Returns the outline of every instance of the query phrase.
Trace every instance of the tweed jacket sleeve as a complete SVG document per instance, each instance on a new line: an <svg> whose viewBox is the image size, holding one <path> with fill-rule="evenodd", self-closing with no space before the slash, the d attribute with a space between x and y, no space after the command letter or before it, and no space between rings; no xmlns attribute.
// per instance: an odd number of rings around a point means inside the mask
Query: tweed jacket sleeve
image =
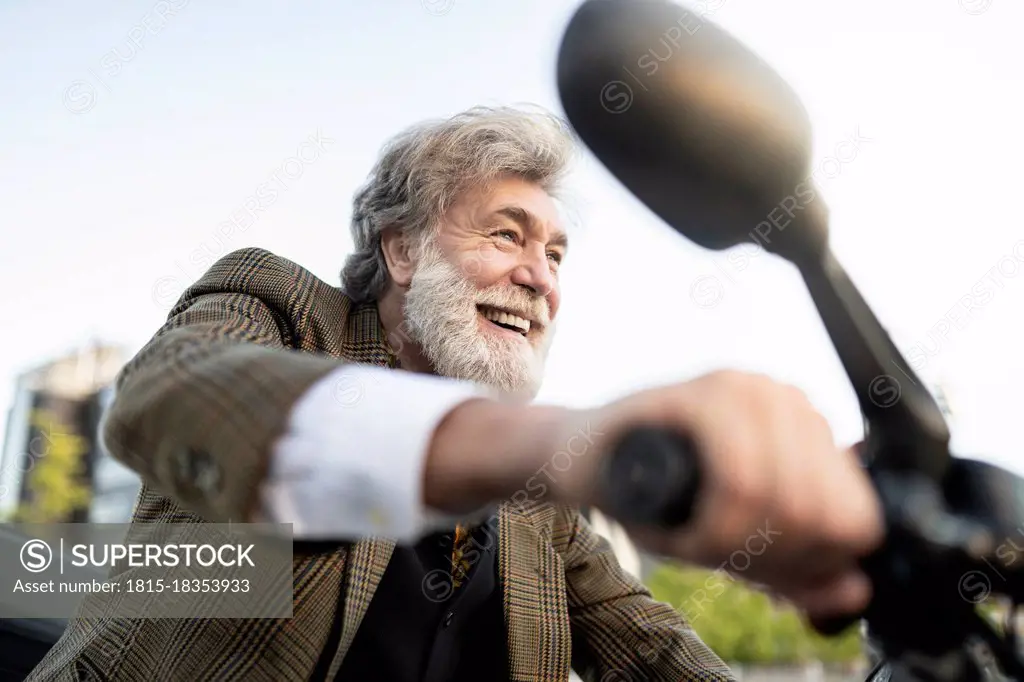
<svg viewBox="0 0 1024 682"><path fill-rule="evenodd" d="M292 404L316 381L341 364L339 359L314 352L325 333L323 319L332 318L344 324L348 309L311 313L312 302L348 306L348 300L295 264L261 249L244 249L225 256L184 293L154 337L126 366L117 377L115 398L103 422L103 440L113 456L137 472L146 484L211 522L253 520L260 504L259 486L267 471L272 445L285 429Z"/></svg>
<svg viewBox="0 0 1024 682"><path fill-rule="evenodd" d="M705 645L681 615L669 605L655 601L647 588L621 568L608 542L593 531L584 517L575 510L566 508L565 527L571 534L563 553L573 644L573 667L585 681L626 682L645 680L660 682L727 682L736 679L721 659Z"/></svg>

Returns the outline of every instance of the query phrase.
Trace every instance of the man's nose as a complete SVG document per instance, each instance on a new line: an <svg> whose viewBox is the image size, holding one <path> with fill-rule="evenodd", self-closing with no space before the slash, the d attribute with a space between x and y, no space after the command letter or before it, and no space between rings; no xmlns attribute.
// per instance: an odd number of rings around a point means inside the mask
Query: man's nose
<svg viewBox="0 0 1024 682"><path fill-rule="evenodd" d="M543 248L524 251L522 262L512 272L511 279L514 284L529 288L538 295L546 297L552 292L556 285L555 277L551 270L546 253Z"/></svg>

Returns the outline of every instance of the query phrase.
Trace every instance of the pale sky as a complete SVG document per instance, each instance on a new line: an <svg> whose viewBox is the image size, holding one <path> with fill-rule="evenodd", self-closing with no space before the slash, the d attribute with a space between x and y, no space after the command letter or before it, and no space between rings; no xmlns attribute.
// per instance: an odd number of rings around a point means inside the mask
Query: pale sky
<svg viewBox="0 0 1024 682"><path fill-rule="evenodd" d="M137 350L161 324L174 298L213 259L244 246L260 246L297 261L333 285L351 244L348 233L351 199L385 139L411 123L481 104L537 103L560 113L553 72L558 40L577 0L393 0L358 3L199 2L11 0L0 4L0 308L5 312L0 345L0 410L7 411L16 374L95 337ZM914 357L922 375L946 383L955 409L954 448L1024 472L1024 445L1018 442L1024 374L1024 221L1020 216L1024 63L1024 6L1010 0L707 0L701 7L775 66L801 96L814 122L816 176L832 210L833 248L883 322ZM862 426L852 392L795 269L775 257L706 252L673 233L586 154L572 182L584 222L563 270L564 293L561 323L540 401L589 406L644 386L689 378L724 366L759 371L801 387L831 422L840 443L856 440ZM275 202L249 228L221 237L217 229L267 181L280 188ZM981 304L966 316L959 302L971 292ZM301 144L319 138L323 153ZM855 155L843 142L860 139ZM286 164L298 152L309 162Z"/></svg>

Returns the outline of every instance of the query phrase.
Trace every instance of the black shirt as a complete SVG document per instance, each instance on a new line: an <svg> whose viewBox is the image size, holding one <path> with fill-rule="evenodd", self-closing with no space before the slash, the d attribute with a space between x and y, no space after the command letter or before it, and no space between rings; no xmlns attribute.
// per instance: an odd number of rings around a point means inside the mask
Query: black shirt
<svg viewBox="0 0 1024 682"><path fill-rule="evenodd" d="M498 570L498 526L496 516L472 532L463 555L468 573L460 587L454 589L451 577L452 533L428 535L414 546L397 546L395 550L341 668L338 680L385 680L389 682L472 682L508 680L507 661L507 642L501 585Z"/></svg>

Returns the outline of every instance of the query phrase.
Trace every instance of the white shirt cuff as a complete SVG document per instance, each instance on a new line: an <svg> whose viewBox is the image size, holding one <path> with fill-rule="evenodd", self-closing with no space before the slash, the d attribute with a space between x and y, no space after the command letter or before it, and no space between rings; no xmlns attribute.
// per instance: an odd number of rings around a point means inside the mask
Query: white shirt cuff
<svg viewBox="0 0 1024 682"><path fill-rule="evenodd" d="M263 514L268 522L292 523L295 539L356 540L371 536L386 537L402 542L414 542L430 531L453 527L460 519L425 508L423 501L424 463L434 431L446 415L459 404L475 397L497 397L494 391L474 383L368 365L346 364L318 381L295 403L286 433L278 442L272 454L269 476L262 489Z"/></svg>

